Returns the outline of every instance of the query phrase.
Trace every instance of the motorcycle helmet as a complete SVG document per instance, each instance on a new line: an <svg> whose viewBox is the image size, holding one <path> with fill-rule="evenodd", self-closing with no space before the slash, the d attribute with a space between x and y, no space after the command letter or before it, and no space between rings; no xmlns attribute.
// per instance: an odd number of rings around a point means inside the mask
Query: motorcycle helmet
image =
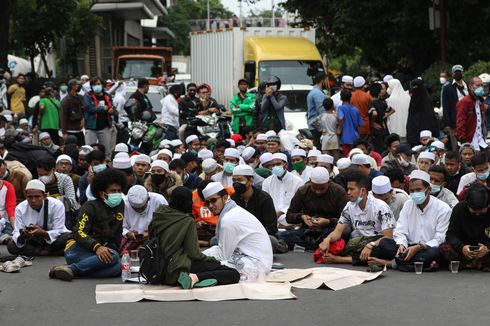
<svg viewBox="0 0 490 326"><path fill-rule="evenodd" d="M276 76L271 76L273 77L270 77L266 84L266 86L276 85L277 86L277 90L280 90L281 86L281 82L280 78Z"/></svg>

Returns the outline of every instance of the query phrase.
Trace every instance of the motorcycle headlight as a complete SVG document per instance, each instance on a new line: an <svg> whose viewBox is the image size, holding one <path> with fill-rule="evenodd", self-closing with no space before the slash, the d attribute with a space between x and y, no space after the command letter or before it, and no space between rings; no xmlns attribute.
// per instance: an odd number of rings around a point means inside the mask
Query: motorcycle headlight
<svg viewBox="0 0 490 326"><path fill-rule="evenodd" d="M138 128L134 128L132 131L132 138L136 140L138 140L142 138L144 134L144 131L142 129Z"/></svg>

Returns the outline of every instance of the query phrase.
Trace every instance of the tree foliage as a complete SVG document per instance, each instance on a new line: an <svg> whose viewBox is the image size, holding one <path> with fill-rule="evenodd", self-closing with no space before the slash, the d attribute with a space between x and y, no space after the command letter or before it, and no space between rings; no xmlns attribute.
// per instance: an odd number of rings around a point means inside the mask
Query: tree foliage
<svg viewBox="0 0 490 326"><path fill-rule="evenodd" d="M428 0L413 1L405 0L395 0L359 1L337 0L326 1L322 0L287 0L283 5L285 9L291 12L297 10L302 20L301 25L312 26L318 29L318 39L321 50L331 57L351 54L356 47L360 48L365 62L380 72L391 72L395 70L404 70L413 75L419 74L440 58L440 41L439 30L431 31L429 27L429 9L433 2ZM489 60L490 50L486 44L485 37L488 33L488 24L484 23L490 19L490 2L474 0L461 0L457 1L448 1L447 62L458 62L466 66L480 59Z"/></svg>

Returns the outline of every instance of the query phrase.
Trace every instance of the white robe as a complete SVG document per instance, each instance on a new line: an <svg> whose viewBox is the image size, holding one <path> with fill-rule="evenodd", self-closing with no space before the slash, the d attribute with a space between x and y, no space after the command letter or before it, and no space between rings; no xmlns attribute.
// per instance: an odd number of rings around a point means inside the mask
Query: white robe
<svg viewBox="0 0 490 326"><path fill-rule="evenodd" d="M410 97L407 93L403 88L399 80L395 79L391 79L388 83L391 93L389 97L386 101L389 107L395 108L395 113L388 117L387 124L390 133L397 133L401 137L406 137L406 128L408 117L410 101Z"/></svg>
<svg viewBox="0 0 490 326"><path fill-rule="evenodd" d="M255 216L239 206L236 206L220 217L219 228L219 237L218 244L204 251L205 255L214 257L223 264L241 271L246 274L250 271L263 272L267 273L271 270L273 261L273 253L270 239L265 229Z"/></svg>
<svg viewBox="0 0 490 326"><path fill-rule="evenodd" d="M313 169L314 168L310 166L306 166L304 170L303 170L301 174L300 174L296 171L292 171L291 173L299 177L303 180L303 183L310 181L311 173Z"/></svg>
<svg viewBox="0 0 490 326"><path fill-rule="evenodd" d="M131 206L126 196L124 199L125 207L123 225L123 235L125 235L131 231L136 231L140 234L144 234L144 232L148 230L148 226L153 218L153 214L158 207L162 205L168 205L167 200L161 195L153 192L149 192L149 201L147 207L144 212L140 213L136 212Z"/></svg>

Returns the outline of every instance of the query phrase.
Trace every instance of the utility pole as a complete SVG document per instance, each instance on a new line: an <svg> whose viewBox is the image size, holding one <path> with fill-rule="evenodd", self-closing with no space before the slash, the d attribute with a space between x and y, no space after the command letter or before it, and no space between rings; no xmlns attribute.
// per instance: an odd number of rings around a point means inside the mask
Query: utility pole
<svg viewBox="0 0 490 326"><path fill-rule="evenodd" d="M207 30L210 30L210 7L209 0L207 0L207 21L206 26L207 24Z"/></svg>
<svg viewBox="0 0 490 326"><path fill-rule="evenodd" d="M440 24L440 42L441 60L442 64L446 64L446 41L447 19L447 11L446 0L440 0L439 2Z"/></svg>
<svg viewBox="0 0 490 326"><path fill-rule="evenodd" d="M243 16L242 11L242 0L239 0L239 26L241 29L242 25Z"/></svg>
<svg viewBox="0 0 490 326"><path fill-rule="evenodd" d="M271 27L275 27L275 9L274 0L271 0L272 16L271 23Z"/></svg>

